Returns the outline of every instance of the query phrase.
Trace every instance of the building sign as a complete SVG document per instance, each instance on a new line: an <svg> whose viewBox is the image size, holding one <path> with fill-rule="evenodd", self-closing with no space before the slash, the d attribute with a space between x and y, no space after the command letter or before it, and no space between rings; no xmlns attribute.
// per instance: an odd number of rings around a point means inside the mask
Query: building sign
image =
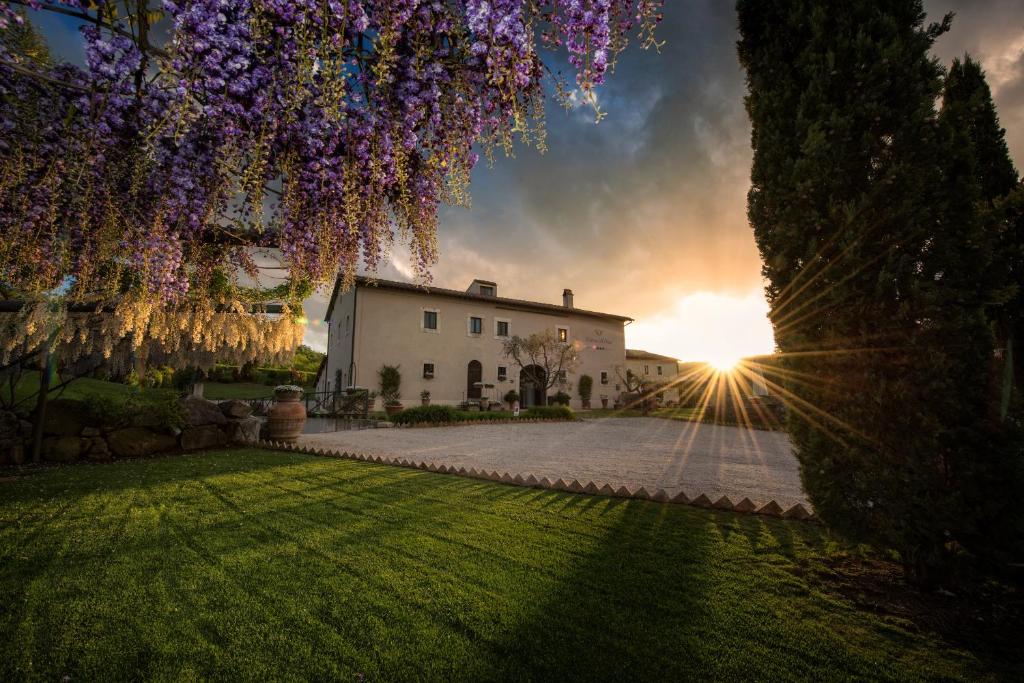
<svg viewBox="0 0 1024 683"><path fill-rule="evenodd" d="M610 345L615 344L613 340L607 336L605 330L596 328L589 331L583 339L587 347L596 350L604 350L606 345Z"/></svg>

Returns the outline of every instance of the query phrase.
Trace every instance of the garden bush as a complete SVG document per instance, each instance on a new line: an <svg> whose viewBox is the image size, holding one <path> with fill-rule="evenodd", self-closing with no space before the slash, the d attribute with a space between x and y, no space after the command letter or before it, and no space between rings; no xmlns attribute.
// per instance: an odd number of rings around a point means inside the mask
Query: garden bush
<svg viewBox="0 0 1024 683"><path fill-rule="evenodd" d="M433 423L446 423L458 421L457 411L450 406L438 405L429 405L412 407L404 410L395 415L391 419L393 423L400 424Z"/></svg>
<svg viewBox="0 0 1024 683"><path fill-rule="evenodd" d="M574 419L574 412L566 405L558 405L556 406L542 406L532 407L526 410L521 416L530 419Z"/></svg>
<svg viewBox="0 0 1024 683"><path fill-rule="evenodd" d="M199 376L198 371L195 367L188 367L177 370L173 374L172 385L174 389L181 391L185 391L189 389Z"/></svg>
<svg viewBox="0 0 1024 683"><path fill-rule="evenodd" d="M592 394L593 378L589 375L585 374L580 377L578 384L578 392L582 402L589 403L591 399Z"/></svg>
<svg viewBox="0 0 1024 683"><path fill-rule="evenodd" d="M240 381L241 374L241 370L239 366L218 364L211 369L208 374L209 381L225 383L230 383Z"/></svg>
<svg viewBox="0 0 1024 683"><path fill-rule="evenodd" d="M97 426L110 427L144 426L168 430L184 427L184 417L176 393L167 391L143 391L122 396L98 395L89 400L90 413Z"/></svg>
<svg viewBox="0 0 1024 683"><path fill-rule="evenodd" d="M446 405L412 406L391 417L391 421L400 425L423 424L449 424L454 423L499 420L511 420L515 419L511 411L462 411ZM573 412L567 407L563 406L534 407L520 414L522 419L573 419Z"/></svg>
<svg viewBox="0 0 1024 683"><path fill-rule="evenodd" d="M379 388L379 394L385 406L399 405L401 396L400 394L401 380L400 366L396 365L384 365L378 370Z"/></svg>
<svg viewBox="0 0 1024 683"><path fill-rule="evenodd" d="M548 398L549 405L554 406L569 406L572 397L567 393L563 391L559 391L553 396Z"/></svg>

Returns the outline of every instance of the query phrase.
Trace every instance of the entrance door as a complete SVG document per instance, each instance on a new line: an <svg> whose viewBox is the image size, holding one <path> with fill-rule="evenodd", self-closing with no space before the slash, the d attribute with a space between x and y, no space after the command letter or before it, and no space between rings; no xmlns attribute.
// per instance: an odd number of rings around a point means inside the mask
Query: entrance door
<svg viewBox="0 0 1024 683"><path fill-rule="evenodd" d="M474 360L469 362L467 370L467 399L480 399L482 396L481 386L476 385L482 382L482 364L478 361Z"/></svg>
<svg viewBox="0 0 1024 683"><path fill-rule="evenodd" d="M520 373L520 390L519 390L521 406L525 407L538 406L542 406L546 404L544 393L546 382L546 372L539 366L531 365L525 367Z"/></svg>

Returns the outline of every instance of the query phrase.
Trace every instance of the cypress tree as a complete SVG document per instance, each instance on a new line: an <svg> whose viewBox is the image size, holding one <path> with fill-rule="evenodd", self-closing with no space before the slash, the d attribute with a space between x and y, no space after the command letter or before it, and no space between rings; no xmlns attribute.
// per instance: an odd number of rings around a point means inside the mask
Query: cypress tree
<svg viewBox="0 0 1024 683"><path fill-rule="evenodd" d="M963 60L955 59L945 79L942 103L941 120L952 129L961 132L967 137L975 162L975 171L983 200L991 204L1007 196L1018 184L1018 173L1011 160L1005 138L1005 131L1000 125L994 102L982 68L971 56L965 56Z"/></svg>
<svg viewBox="0 0 1024 683"><path fill-rule="evenodd" d="M1024 260L1021 247L1024 242L1019 209L1015 208L1019 201L1009 197L1015 192L1022 192L1017 171L1011 159L988 84L981 66L969 56L955 60L946 78L940 119L951 137L957 136L964 141L973 157L974 174L979 185L982 204L979 208L994 246L993 264L989 271L987 284L992 292L991 315L996 330L999 357L993 367L993 381L999 419L1007 419L1012 388L1016 389L1015 410L1020 411L1021 362L1024 358L1018 347L1024 336L1021 312L1024 307L1024 294L1021 290L1021 283L1024 278ZM1019 420L1019 415L1009 417Z"/></svg>
<svg viewBox="0 0 1024 683"><path fill-rule="evenodd" d="M992 292L983 282L993 262L993 246L977 207L984 193L966 131L953 134L938 118L935 103L943 91L943 70L928 52L936 39L949 28L951 17L926 27L921 0L739 0L739 58L746 71L754 157L747 211L761 255L776 340L783 362L774 387L790 404L789 430L800 462L803 485L822 520L850 538L898 550L910 575L924 582L935 578L955 544L977 538L983 525L1010 508L1006 501L977 503L988 482L1009 458L1006 448L988 453L998 439L989 422L989 371L996 344L987 311Z"/></svg>

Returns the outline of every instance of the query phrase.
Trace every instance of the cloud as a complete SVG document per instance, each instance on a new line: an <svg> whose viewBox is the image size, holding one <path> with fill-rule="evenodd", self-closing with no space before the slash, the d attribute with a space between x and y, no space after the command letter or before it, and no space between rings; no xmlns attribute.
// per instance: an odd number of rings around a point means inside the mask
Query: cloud
<svg viewBox="0 0 1024 683"><path fill-rule="evenodd" d="M736 25L733 3L707 0L666 4L659 36L667 42L660 54L631 47L597 94L606 117L596 126L591 108L578 104L567 112L551 100L547 108L548 154L520 146L513 159L499 155L493 167L481 163L473 173L472 208L443 208L439 222L440 261L433 272L436 285L462 289L475 277L495 280L502 295L558 303L562 287L574 289L577 306L632 316L638 321L628 329L630 342L672 355L706 357L710 348L734 348L737 354L771 351L773 343L764 313L760 261L745 214L751 157L749 124L743 107L744 77L735 55ZM1024 23L1019 0L927 0L927 10L932 21L951 9L957 12L952 31L939 39L935 53L945 62L971 51L987 68L1013 157L1024 161ZM380 276L407 279L407 254L399 247Z"/></svg>
<svg viewBox="0 0 1024 683"><path fill-rule="evenodd" d="M567 112L551 98L546 109L548 154L519 146L513 159L499 155L492 169L482 162L473 172L472 209L444 208L439 215L440 260L433 272L436 285L462 289L476 276L498 281L502 295L558 303L562 287L573 288L578 306L635 316L638 330L647 321L677 320L676 337L690 339L719 324L714 309L678 309L677 303L702 291L743 300L761 289L760 260L745 214L751 157L749 124L743 107L744 77L735 53L737 35L734 3L718 0L666 3L658 37L666 42L660 54L630 46L596 95L606 117L595 126L592 107L580 101ZM934 52L945 64L969 51L986 68L1012 156L1019 166L1024 165L1024 17L1020 0L925 0L930 21L955 10L952 31L939 39ZM81 63L81 41L75 21L49 12L33 12L33 19L41 22L56 54ZM319 346L325 338L325 328L312 324L323 316L329 292L319 292L307 302L308 343ZM406 280L412 276L407 250L398 244L378 276ZM549 60L553 70L572 74L560 53Z"/></svg>
<svg viewBox="0 0 1024 683"><path fill-rule="evenodd" d="M955 58L970 54L980 61L985 70L1006 136L1011 155L1019 170L1024 164L1024 8L1019 0L927 0L926 7L930 19L936 20L948 11L956 12L951 31L939 39L935 47L936 53L947 66Z"/></svg>

